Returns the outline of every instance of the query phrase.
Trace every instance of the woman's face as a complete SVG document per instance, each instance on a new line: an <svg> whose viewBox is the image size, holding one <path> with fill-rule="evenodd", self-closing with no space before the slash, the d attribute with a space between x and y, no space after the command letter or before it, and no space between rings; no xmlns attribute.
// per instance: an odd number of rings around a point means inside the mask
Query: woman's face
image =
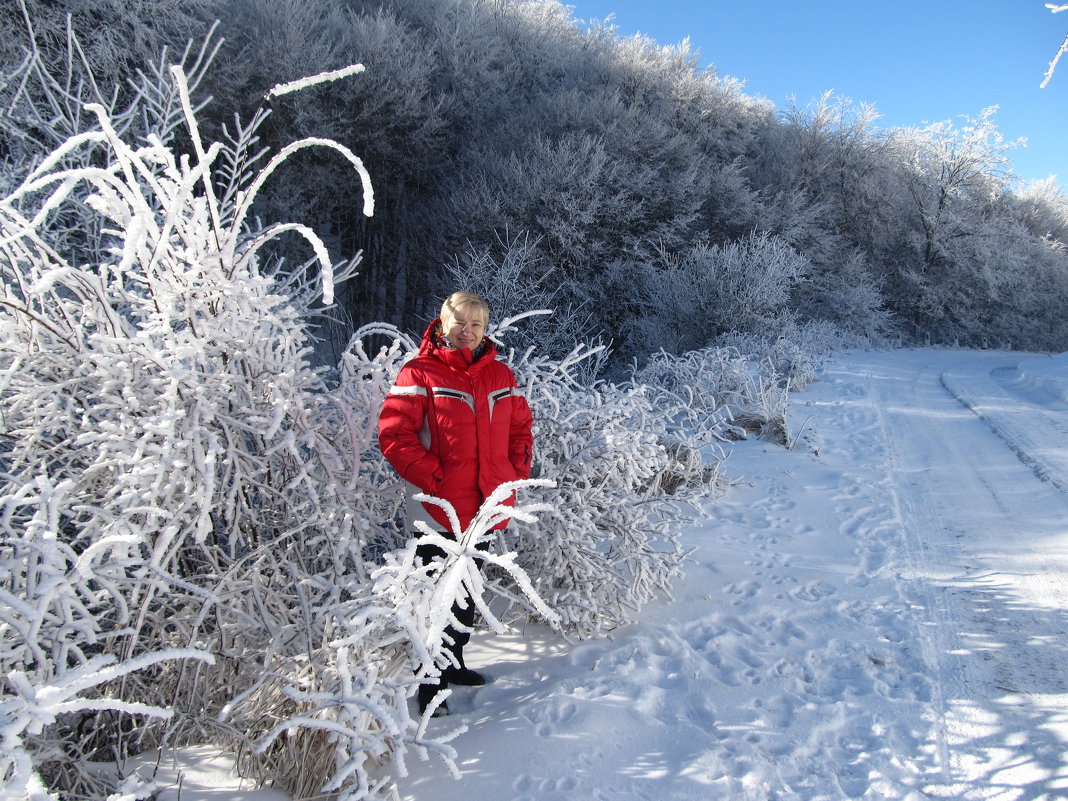
<svg viewBox="0 0 1068 801"><path fill-rule="evenodd" d="M475 350L481 344L484 337L487 322L478 309L460 308L455 311L450 319L442 320L445 326L444 335L454 347Z"/></svg>

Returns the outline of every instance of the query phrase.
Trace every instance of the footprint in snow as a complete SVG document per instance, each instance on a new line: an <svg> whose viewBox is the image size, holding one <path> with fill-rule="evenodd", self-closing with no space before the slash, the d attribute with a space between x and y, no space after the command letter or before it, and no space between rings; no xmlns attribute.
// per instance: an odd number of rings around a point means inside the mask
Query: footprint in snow
<svg viewBox="0 0 1068 801"><path fill-rule="evenodd" d="M534 725L536 734L541 737L546 738L550 737L556 733L558 727L565 725L576 715L579 707L570 699L563 700L553 700L535 705L529 705L520 711L521 715Z"/></svg>
<svg viewBox="0 0 1068 801"><path fill-rule="evenodd" d="M738 596L746 599L754 597L760 590L761 586L758 582L752 581L746 581L727 585L724 589L725 593Z"/></svg>
<svg viewBox="0 0 1068 801"><path fill-rule="evenodd" d="M806 583L805 585L790 592L791 596L797 599L812 602L817 602L836 593L836 588L821 580L817 580Z"/></svg>

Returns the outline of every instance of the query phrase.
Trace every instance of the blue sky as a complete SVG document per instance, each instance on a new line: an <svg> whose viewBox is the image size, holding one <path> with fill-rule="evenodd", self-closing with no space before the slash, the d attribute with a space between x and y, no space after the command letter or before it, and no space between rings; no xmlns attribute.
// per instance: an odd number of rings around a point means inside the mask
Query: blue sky
<svg viewBox="0 0 1068 801"><path fill-rule="evenodd" d="M978 115L986 106L1000 106L994 119L1001 134L1009 141L1026 136L1027 146L1011 152L1016 174L1027 181L1057 174L1059 187L1068 189L1068 55L1046 88L1039 88L1047 68L1068 30L1068 12L1050 13L1043 0L827 0L651 0L564 0L578 20L602 20L610 15L621 36L641 32L664 44L674 44L688 36L700 55L700 65L715 67L719 74L745 80L745 94L766 97L782 110L793 95L802 107L828 89L843 97L874 105L886 127L908 126Z"/></svg>

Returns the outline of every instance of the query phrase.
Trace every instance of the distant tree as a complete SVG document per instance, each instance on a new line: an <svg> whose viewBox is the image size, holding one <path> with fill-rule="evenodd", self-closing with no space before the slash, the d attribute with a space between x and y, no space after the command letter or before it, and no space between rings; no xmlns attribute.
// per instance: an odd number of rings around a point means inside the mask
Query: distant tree
<svg viewBox="0 0 1068 801"><path fill-rule="evenodd" d="M1033 234L1042 239L1068 243L1068 196L1057 184L1053 177L1033 182L1015 196L1023 219Z"/></svg>
<svg viewBox="0 0 1068 801"><path fill-rule="evenodd" d="M981 342L987 334L966 328L1014 309L1013 285L985 260L1060 259L1042 246L1047 236L1064 241L1054 202L1010 202L1016 190L998 158L991 119L908 132L881 129L875 109L827 93L810 105L778 113L770 103L744 95L741 84L704 67L688 43L666 47L644 36L622 37L610 24L585 25L561 1L473 0L165 0L149 4L125 0L17 0L0 9L0 117L0 156L18 159L57 144L54 120L76 119L81 107L65 98L74 86L92 90L120 123L123 103L137 92L126 78L160 71L155 46L183 42L218 18L221 48L195 96L216 98L199 113L207 136L224 141L235 134L234 109L247 121L261 107L271 110L258 129L259 145L275 148L307 134L329 137L362 154L378 188L378 215L366 220L353 201L357 189L319 152L297 153L277 174L287 192L260 195L256 216L306 219L335 257L362 251L361 280L342 287L336 324L319 328L324 360L342 351L355 320L372 318L418 329L461 265L514 266L505 244L527 236L532 246L523 262L530 306L585 310L591 336L622 343L639 329L649 307L638 290L671 259L687 260L700 247L722 247L761 233L783 242L807 260L806 281L795 284L785 310L800 320L825 320L866 336L907 324L910 336ZM346 86L330 84L264 103L264 88L304 75L356 63L366 64L365 80ZM36 65L69 63L69 82L59 81L28 105L18 94L28 83L11 78ZM85 47L67 53L67 11L72 30L94 30ZM296 266L302 257L295 246L279 242L272 255ZM18 116L30 108L51 108L40 119Z"/></svg>
<svg viewBox="0 0 1068 801"><path fill-rule="evenodd" d="M8 80L0 80L0 154L17 159L34 158L62 143L88 116L82 104L91 100L120 115L137 101L138 92L167 66L180 60L183 49L190 40L202 41L209 27L202 17L212 0L162 0L149 4L134 0L8 0L0 5L0 75Z"/></svg>
<svg viewBox="0 0 1068 801"><path fill-rule="evenodd" d="M884 302L885 282L877 276L878 254L885 250L885 233L899 207L887 201L891 198L892 155L885 135L875 127L878 115L873 107L827 93L803 109L793 103L765 133L765 150L750 172L770 197L761 216L763 226L784 239L809 259L808 280L796 286L792 306L802 317L830 320L853 332L878 339L892 332L893 322Z"/></svg>
<svg viewBox="0 0 1068 801"><path fill-rule="evenodd" d="M1000 233L997 223L1000 199L1008 190L1009 161L1006 153L1017 144L1005 142L992 121L997 107L989 107L957 129L950 121L938 122L920 130L898 131L896 143L900 152L916 227L909 244L911 258L899 277L895 304L907 306L917 335L964 335L975 319L975 311L994 298L997 279L984 255L989 251L987 239Z"/></svg>

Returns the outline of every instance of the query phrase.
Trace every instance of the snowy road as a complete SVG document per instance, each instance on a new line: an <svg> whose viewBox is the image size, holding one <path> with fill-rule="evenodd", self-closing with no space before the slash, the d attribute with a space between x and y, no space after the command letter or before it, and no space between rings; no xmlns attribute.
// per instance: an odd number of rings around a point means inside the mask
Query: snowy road
<svg viewBox="0 0 1068 801"><path fill-rule="evenodd" d="M945 782L928 788L929 794L957 798L1032 798L1068 796L1068 548L1068 508L1065 494L1068 490L1068 410L1063 401L1028 382L1015 367L1020 356L992 362L989 354L929 353L929 361L907 360L901 371L883 372L866 380L896 477L893 485L902 527L904 592L914 595L925 655L939 681L935 711Z"/></svg>

